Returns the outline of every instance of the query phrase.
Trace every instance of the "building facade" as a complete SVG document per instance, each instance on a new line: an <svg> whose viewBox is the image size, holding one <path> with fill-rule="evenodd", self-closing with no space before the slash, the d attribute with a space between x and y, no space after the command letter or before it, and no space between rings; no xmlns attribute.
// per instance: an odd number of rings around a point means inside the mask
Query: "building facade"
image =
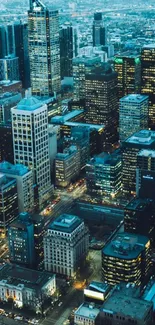
<svg viewBox="0 0 155 325"><path fill-rule="evenodd" d="M80 155L79 151L77 147L72 145L68 148L65 149L63 153L57 153L55 160L55 182L56 186L65 187L66 187L73 181L74 181L79 174L80 170Z"/></svg>
<svg viewBox="0 0 155 325"><path fill-rule="evenodd" d="M103 280L112 285L122 282L133 283L139 286L144 285L150 277L150 269L151 265L150 254L150 242L148 238L144 236L135 234L127 233L121 233L115 235L104 247L102 251L102 272Z"/></svg>
<svg viewBox="0 0 155 325"><path fill-rule="evenodd" d="M16 57L13 55L9 55L2 59L0 59L0 80L11 80L11 81L15 80L19 80L19 66L18 57Z"/></svg>
<svg viewBox="0 0 155 325"><path fill-rule="evenodd" d="M39 200L39 206L41 207L44 202L48 199L52 191L50 169L49 145L48 124L48 118L47 105L41 104L40 101L33 97L25 98L14 108L12 108L12 126L13 132L14 154L14 160L15 164L22 164L28 167L33 173L33 182L35 186L36 193Z"/></svg>
<svg viewBox="0 0 155 325"><path fill-rule="evenodd" d="M119 137L121 142L125 140L134 133L139 131L142 129L147 129L148 127L148 120L149 116L148 114L149 110L148 105L149 107L148 96L136 94L130 94L120 99L119 104Z"/></svg>
<svg viewBox="0 0 155 325"><path fill-rule="evenodd" d="M44 237L44 262L45 270L56 273L65 275L69 277L75 277L76 275L77 268L79 265L80 261L84 260L88 252L88 247L89 237L87 228L85 226L83 221L77 217L72 215L62 214L64 215L59 216L56 220L52 222L48 229L47 233Z"/></svg>
<svg viewBox="0 0 155 325"><path fill-rule="evenodd" d="M6 264L1 267L0 272L0 300L6 303L11 301L13 306L16 308L21 308L25 307L29 310L32 310L38 314L43 314L43 305L45 300L52 297L56 290L56 282L55 275L44 272L46 271L41 272L18 266Z"/></svg>
<svg viewBox="0 0 155 325"><path fill-rule="evenodd" d="M29 47L30 69L30 74L32 93L34 95L48 96L52 96L54 92L59 93L61 85L60 80L60 54L59 31L59 18L57 10L49 10L41 1L37 0L30 0L30 9L28 12L28 37Z"/></svg>
<svg viewBox="0 0 155 325"><path fill-rule="evenodd" d="M102 18L102 14L101 12L97 12L94 14L93 27L93 46L95 46L93 47L102 45L105 46L106 44L106 29L103 22Z"/></svg>
<svg viewBox="0 0 155 325"><path fill-rule="evenodd" d="M86 168L86 181L87 193L91 195L109 197L113 198L118 195L121 191L122 185L121 180L122 166L121 157L118 153L114 154L116 153L111 154L101 153L101 154L91 159L89 163L87 163Z"/></svg>

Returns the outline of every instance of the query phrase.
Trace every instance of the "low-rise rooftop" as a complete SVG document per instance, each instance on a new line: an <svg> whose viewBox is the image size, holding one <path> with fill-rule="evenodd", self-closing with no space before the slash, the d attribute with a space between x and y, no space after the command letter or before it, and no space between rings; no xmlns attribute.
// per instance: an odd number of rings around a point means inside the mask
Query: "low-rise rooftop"
<svg viewBox="0 0 155 325"><path fill-rule="evenodd" d="M39 289L43 288L46 283L51 279L52 279L54 275L44 271L42 272L30 269L15 265L5 264L4 266L0 268L0 281L5 281L6 279L6 283L9 284L16 286L21 285L23 285L28 288L35 289Z"/></svg>
<svg viewBox="0 0 155 325"><path fill-rule="evenodd" d="M74 110L62 116L55 116L52 118L51 119L51 123L58 124L63 124L69 120L77 116L82 114L85 111L83 110Z"/></svg>
<svg viewBox="0 0 155 325"><path fill-rule="evenodd" d="M140 198L135 198L133 199L127 204L126 209L137 211L141 211L145 210L148 205L148 203L152 200Z"/></svg>
<svg viewBox="0 0 155 325"><path fill-rule="evenodd" d="M124 296L123 292L117 291L116 291L105 301L101 310L102 311L117 315L117 314L134 319L144 320L146 316L151 309L152 307L152 303L145 301L141 299L128 296Z"/></svg>
<svg viewBox="0 0 155 325"><path fill-rule="evenodd" d="M136 144L140 145L143 145L144 147L151 146L151 145L155 146L155 131L145 130L140 130L140 131L135 133L126 139L124 142L125 143L133 144L138 145Z"/></svg>
<svg viewBox="0 0 155 325"><path fill-rule="evenodd" d="M151 150L143 149L139 151L137 155L138 157L142 156L141 157L155 158L155 150Z"/></svg>
<svg viewBox="0 0 155 325"><path fill-rule="evenodd" d="M26 174L31 171L24 165L20 164L18 164L14 165L6 161L4 161L0 163L0 172L6 174L22 176Z"/></svg>
<svg viewBox="0 0 155 325"><path fill-rule="evenodd" d="M91 304L84 302L86 303L84 303L75 311L75 315L91 319L91 320L95 320L98 315L100 311L100 309L95 306L96 305L89 303Z"/></svg>

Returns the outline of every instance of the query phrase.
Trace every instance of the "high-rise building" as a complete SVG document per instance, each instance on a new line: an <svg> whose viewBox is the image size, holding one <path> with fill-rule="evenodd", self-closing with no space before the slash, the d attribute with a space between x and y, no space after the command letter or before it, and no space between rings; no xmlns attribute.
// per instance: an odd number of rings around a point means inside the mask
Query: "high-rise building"
<svg viewBox="0 0 155 325"><path fill-rule="evenodd" d="M50 167L49 146L48 123L48 118L47 105L42 103L34 97L31 97L22 99L16 107L12 109L12 125L13 133L14 155L14 160L15 164L22 164L29 167L29 169L33 171L33 181L38 192L39 206L41 207L44 201L48 199L51 193L52 188L51 184Z"/></svg>
<svg viewBox="0 0 155 325"><path fill-rule="evenodd" d="M17 183L15 179L12 179L5 176L4 174L0 173L0 230L3 231L9 224L12 221L17 217L18 213L18 202L17 187Z"/></svg>
<svg viewBox="0 0 155 325"><path fill-rule="evenodd" d="M155 77L155 44L148 44L143 47L141 53L141 93L149 96L149 127L154 130L155 130L155 85L153 81Z"/></svg>
<svg viewBox="0 0 155 325"><path fill-rule="evenodd" d="M115 235L104 247L102 251L102 270L103 280L110 284L114 285L121 282L134 283L139 286L144 284L148 281L150 274L151 263L150 256L150 242L148 238L144 236L135 234L127 233L121 233Z"/></svg>
<svg viewBox="0 0 155 325"><path fill-rule="evenodd" d="M50 224L47 233L44 237L44 262L45 270L55 273L61 274L65 275L69 277L74 277L76 274L77 268L81 260L84 260L88 252L89 237L88 232L83 220L73 215L63 214Z"/></svg>
<svg viewBox="0 0 155 325"><path fill-rule="evenodd" d="M103 62L101 66L92 70L90 74L86 74L85 83L86 112L86 123L95 124L105 124L106 141L106 147L110 147L116 143L118 139L117 129L118 125L118 98L117 77L117 73L113 71L110 65Z"/></svg>
<svg viewBox="0 0 155 325"><path fill-rule="evenodd" d="M129 195L137 193L136 192L136 174L137 160L137 156L138 152L142 149L150 150L151 149L155 150L155 131L142 130L132 135L128 138L122 143L122 179L123 191L125 195Z"/></svg>
<svg viewBox="0 0 155 325"><path fill-rule="evenodd" d="M94 56L90 57L86 56L79 57L79 56L73 59L73 77L74 95L74 101L78 101L86 99L85 98L85 82L86 74L89 74L94 66L96 66L101 65L101 61L100 57L96 57Z"/></svg>
<svg viewBox="0 0 155 325"><path fill-rule="evenodd" d="M35 263L35 259L34 240L34 227L28 213L21 213L9 226L8 231L9 251L10 257L10 261L15 263L18 264L29 267L33 267Z"/></svg>
<svg viewBox="0 0 155 325"><path fill-rule="evenodd" d="M77 56L78 54L78 45L77 32L76 28L73 27L72 24L68 23L61 26L60 33L60 56L61 72L61 76L62 80L64 77L72 77L73 75L73 69L72 62L73 58Z"/></svg>
<svg viewBox="0 0 155 325"><path fill-rule="evenodd" d="M119 99L129 94L135 93L140 93L141 87L141 64L140 55L128 52L115 56L114 61L114 68L115 70L118 74L118 91Z"/></svg>
<svg viewBox="0 0 155 325"><path fill-rule="evenodd" d="M45 228L44 226L45 222L45 218L41 215L36 214L32 214L31 217L32 223L33 221L34 229L34 239L35 257L35 265L37 268L38 269L42 269L43 264L44 260L43 242L43 238L45 233Z"/></svg>
<svg viewBox="0 0 155 325"><path fill-rule="evenodd" d="M12 127L9 122L8 124L1 123L0 126L0 140L1 138L0 145L0 161L1 163L4 159L5 160L13 164L14 162L13 142L12 133Z"/></svg>
<svg viewBox="0 0 155 325"><path fill-rule="evenodd" d="M0 173L2 173L11 179L16 179L17 185L18 201L18 205L19 213L26 211L33 211L34 207L34 199L33 180L33 175L32 170L30 171L26 166L18 164L14 165L6 161L3 161L0 165Z"/></svg>
<svg viewBox="0 0 155 325"><path fill-rule="evenodd" d="M147 198L155 200L155 193L154 189L155 183L155 150L151 150L143 149L137 154L137 159L136 178L136 195L141 198Z"/></svg>
<svg viewBox="0 0 155 325"><path fill-rule="evenodd" d="M130 136L134 133L139 131L142 129L147 129L148 127L148 100L148 96L136 94L130 94L120 99L119 106L119 137L121 142L128 138Z"/></svg>
<svg viewBox="0 0 155 325"><path fill-rule="evenodd" d="M19 23L15 23L14 25L14 29L15 49L15 53L18 58L19 64L19 73L20 79L22 82L22 87L26 89L30 87L30 69L29 62L28 43L28 27L27 23L23 23L21 20Z"/></svg>
<svg viewBox="0 0 155 325"><path fill-rule="evenodd" d="M13 55L9 55L2 59L0 59L0 80L8 80L12 81L15 80L19 80L19 64L18 57L16 57Z"/></svg>
<svg viewBox="0 0 155 325"><path fill-rule="evenodd" d="M60 92L61 83L60 82L60 54L59 31L59 19L57 10L49 10L41 1L37 0L30 0L30 9L28 12L28 37L29 47L30 69L30 75L32 91L32 95L51 96L55 92Z"/></svg>
<svg viewBox="0 0 155 325"><path fill-rule="evenodd" d="M155 208L154 201L149 199L138 198L134 198L134 199L130 201L128 205L125 207L124 216L124 226L125 232L139 234L146 236L150 239L151 243L154 244L155 240L155 212L154 214Z"/></svg>
<svg viewBox="0 0 155 325"><path fill-rule="evenodd" d="M80 155L79 151L77 147L72 145L68 148L65 149L63 153L57 153L55 160L55 182L56 186L66 187L73 181L74 181L79 174L80 170Z"/></svg>
<svg viewBox="0 0 155 325"><path fill-rule="evenodd" d="M7 55L6 44L6 37L5 28L2 24L0 27L0 59L2 59Z"/></svg>
<svg viewBox="0 0 155 325"><path fill-rule="evenodd" d="M106 29L103 22L102 18L102 14L101 12L97 12L95 13L94 13L93 30L93 46L97 46L101 45L105 46L106 44Z"/></svg>
<svg viewBox="0 0 155 325"><path fill-rule="evenodd" d="M105 197L105 196L113 198L119 194L121 190L122 183L121 182L121 178L122 166L121 157L118 153L108 154L103 152L97 156L91 159L89 163L87 163L86 168L86 182L87 190L88 194L100 196Z"/></svg>

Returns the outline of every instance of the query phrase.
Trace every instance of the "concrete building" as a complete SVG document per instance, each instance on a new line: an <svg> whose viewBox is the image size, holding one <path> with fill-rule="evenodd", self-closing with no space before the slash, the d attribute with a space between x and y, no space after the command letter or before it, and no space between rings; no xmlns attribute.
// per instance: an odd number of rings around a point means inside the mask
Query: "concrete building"
<svg viewBox="0 0 155 325"><path fill-rule="evenodd" d="M121 285L117 286L113 292L104 303L100 311L100 324L109 325L118 325L116 324L127 325L133 324L142 325L148 325L152 324L153 318L153 305L152 303L139 298L134 290L133 294L131 294L130 287L130 283L128 283L125 288L121 288Z"/></svg>
<svg viewBox="0 0 155 325"><path fill-rule="evenodd" d="M88 287L84 289L84 301L89 302L89 303L92 302L96 304L97 305L101 306L103 303L108 297L111 293L112 286L106 283L102 282L91 281Z"/></svg>
<svg viewBox="0 0 155 325"><path fill-rule="evenodd" d="M38 202L40 209L43 204L49 197L52 191L50 169L49 143L48 126L48 117L47 106L46 104L42 105L39 100L34 97L28 97L20 101L16 108L12 108L12 126L13 132L14 154L14 160L15 164L22 164L29 167L29 168L33 173L33 182L35 185L35 192L39 202Z"/></svg>
<svg viewBox="0 0 155 325"><path fill-rule="evenodd" d="M60 54L59 31L59 15L57 10L49 10L41 1L37 0L30 0L30 8L28 12L28 39L29 47L30 69L30 75L32 91L32 95L45 96L52 96L54 92L59 93L61 88L60 75ZM36 26L36 28L33 27Z"/></svg>
<svg viewBox="0 0 155 325"><path fill-rule="evenodd" d="M4 174L0 173L0 231L4 231L11 221L12 221L17 217L18 213L18 202L17 187L17 183L15 179L12 179L5 176Z"/></svg>
<svg viewBox="0 0 155 325"><path fill-rule="evenodd" d="M74 324L79 325L88 325L86 324L94 325L99 324L99 316L100 310L95 304L91 303L90 304L85 302L75 311L74 316Z"/></svg>
<svg viewBox="0 0 155 325"><path fill-rule="evenodd" d="M66 187L73 181L74 181L79 174L80 170L80 155L79 151L77 147L72 145L68 148L65 149L63 153L57 153L55 160L55 185L58 186L62 187Z"/></svg>
<svg viewBox="0 0 155 325"><path fill-rule="evenodd" d="M5 93L1 95L0 96L0 123L4 123L5 124L9 121L11 121L11 108L15 106L19 103L22 98L21 93Z"/></svg>
<svg viewBox="0 0 155 325"><path fill-rule="evenodd" d="M121 179L122 169L121 155L118 153L108 154L104 152L91 159L89 163L87 163L86 168L86 185L88 194L98 196L104 196L113 198L118 195L121 191L122 185Z"/></svg>
<svg viewBox="0 0 155 325"><path fill-rule="evenodd" d="M0 299L5 303L12 301L12 305L17 308L21 308L25 307L26 308L34 311L38 313L42 314L43 308L43 304L46 299L52 297L56 289L56 282L55 275L44 272L46 271L41 272L18 266L14 265L4 264L6 265L1 266L0 273Z"/></svg>
<svg viewBox="0 0 155 325"><path fill-rule="evenodd" d="M145 285L150 276L151 261L150 258L150 242L148 238L144 236L137 234L125 233L116 234L104 247L102 251L102 272L103 280L112 285L122 282L131 283L141 286Z"/></svg>
<svg viewBox="0 0 155 325"><path fill-rule="evenodd" d="M28 212L33 211L34 207L34 199L33 180L33 175L32 170L29 170L26 166L19 164L14 165L6 161L3 161L0 165L0 172L4 174L8 177L14 179L16 179L17 185L18 200L18 204L19 212L30 211Z"/></svg>
<svg viewBox="0 0 155 325"><path fill-rule="evenodd" d="M82 220L75 216L71 215L64 214L56 218L56 220L52 222L48 229L47 233L44 237L44 262L45 270L51 272L65 275L69 277L75 277L76 275L77 267L79 266L80 262L84 260L88 252L89 238L88 231L84 224Z"/></svg>
<svg viewBox="0 0 155 325"><path fill-rule="evenodd" d="M137 159L137 155L141 149L151 150L155 150L155 132L153 131L146 130L142 130L132 135L128 138L122 143L122 180L123 190L124 194L128 196L136 193L136 175Z"/></svg>
<svg viewBox="0 0 155 325"><path fill-rule="evenodd" d="M125 140L134 133L144 129L148 129L148 108L149 104L148 100L148 96L136 94L130 94L120 99L119 104L119 138L121 142Z"/></svg>

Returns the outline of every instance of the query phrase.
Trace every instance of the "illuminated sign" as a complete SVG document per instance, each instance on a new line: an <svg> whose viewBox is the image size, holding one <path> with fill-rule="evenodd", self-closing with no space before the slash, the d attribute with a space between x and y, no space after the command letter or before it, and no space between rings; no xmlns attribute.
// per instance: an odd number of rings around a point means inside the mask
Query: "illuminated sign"
<svg viewBox="0 0 155 325"><path fill-rule="evenodd" d="M104 294L99 292L93 291L88 289L84 289L84 295L90 298L92 298L104 301Z"/></svg>
<svg viewBox="0 0 155 325"><path fill-rule="evenodd" d="M143 179L148 179L153 180L153 177L148 175L144 176L143 175Z"/></svg>
<svg viewBox="0 0 155 325"><path fill-rule="evenodd" d="M119 58L115 58L114 62L115 60L115 63L119 64L123 64L123 59Z"/></svg>
<svg viewBox="0 0 155 325"><path fill-rule="evenodd" d="M135 58L135 63L138 64L140 63L140 58Z"/></svg>

